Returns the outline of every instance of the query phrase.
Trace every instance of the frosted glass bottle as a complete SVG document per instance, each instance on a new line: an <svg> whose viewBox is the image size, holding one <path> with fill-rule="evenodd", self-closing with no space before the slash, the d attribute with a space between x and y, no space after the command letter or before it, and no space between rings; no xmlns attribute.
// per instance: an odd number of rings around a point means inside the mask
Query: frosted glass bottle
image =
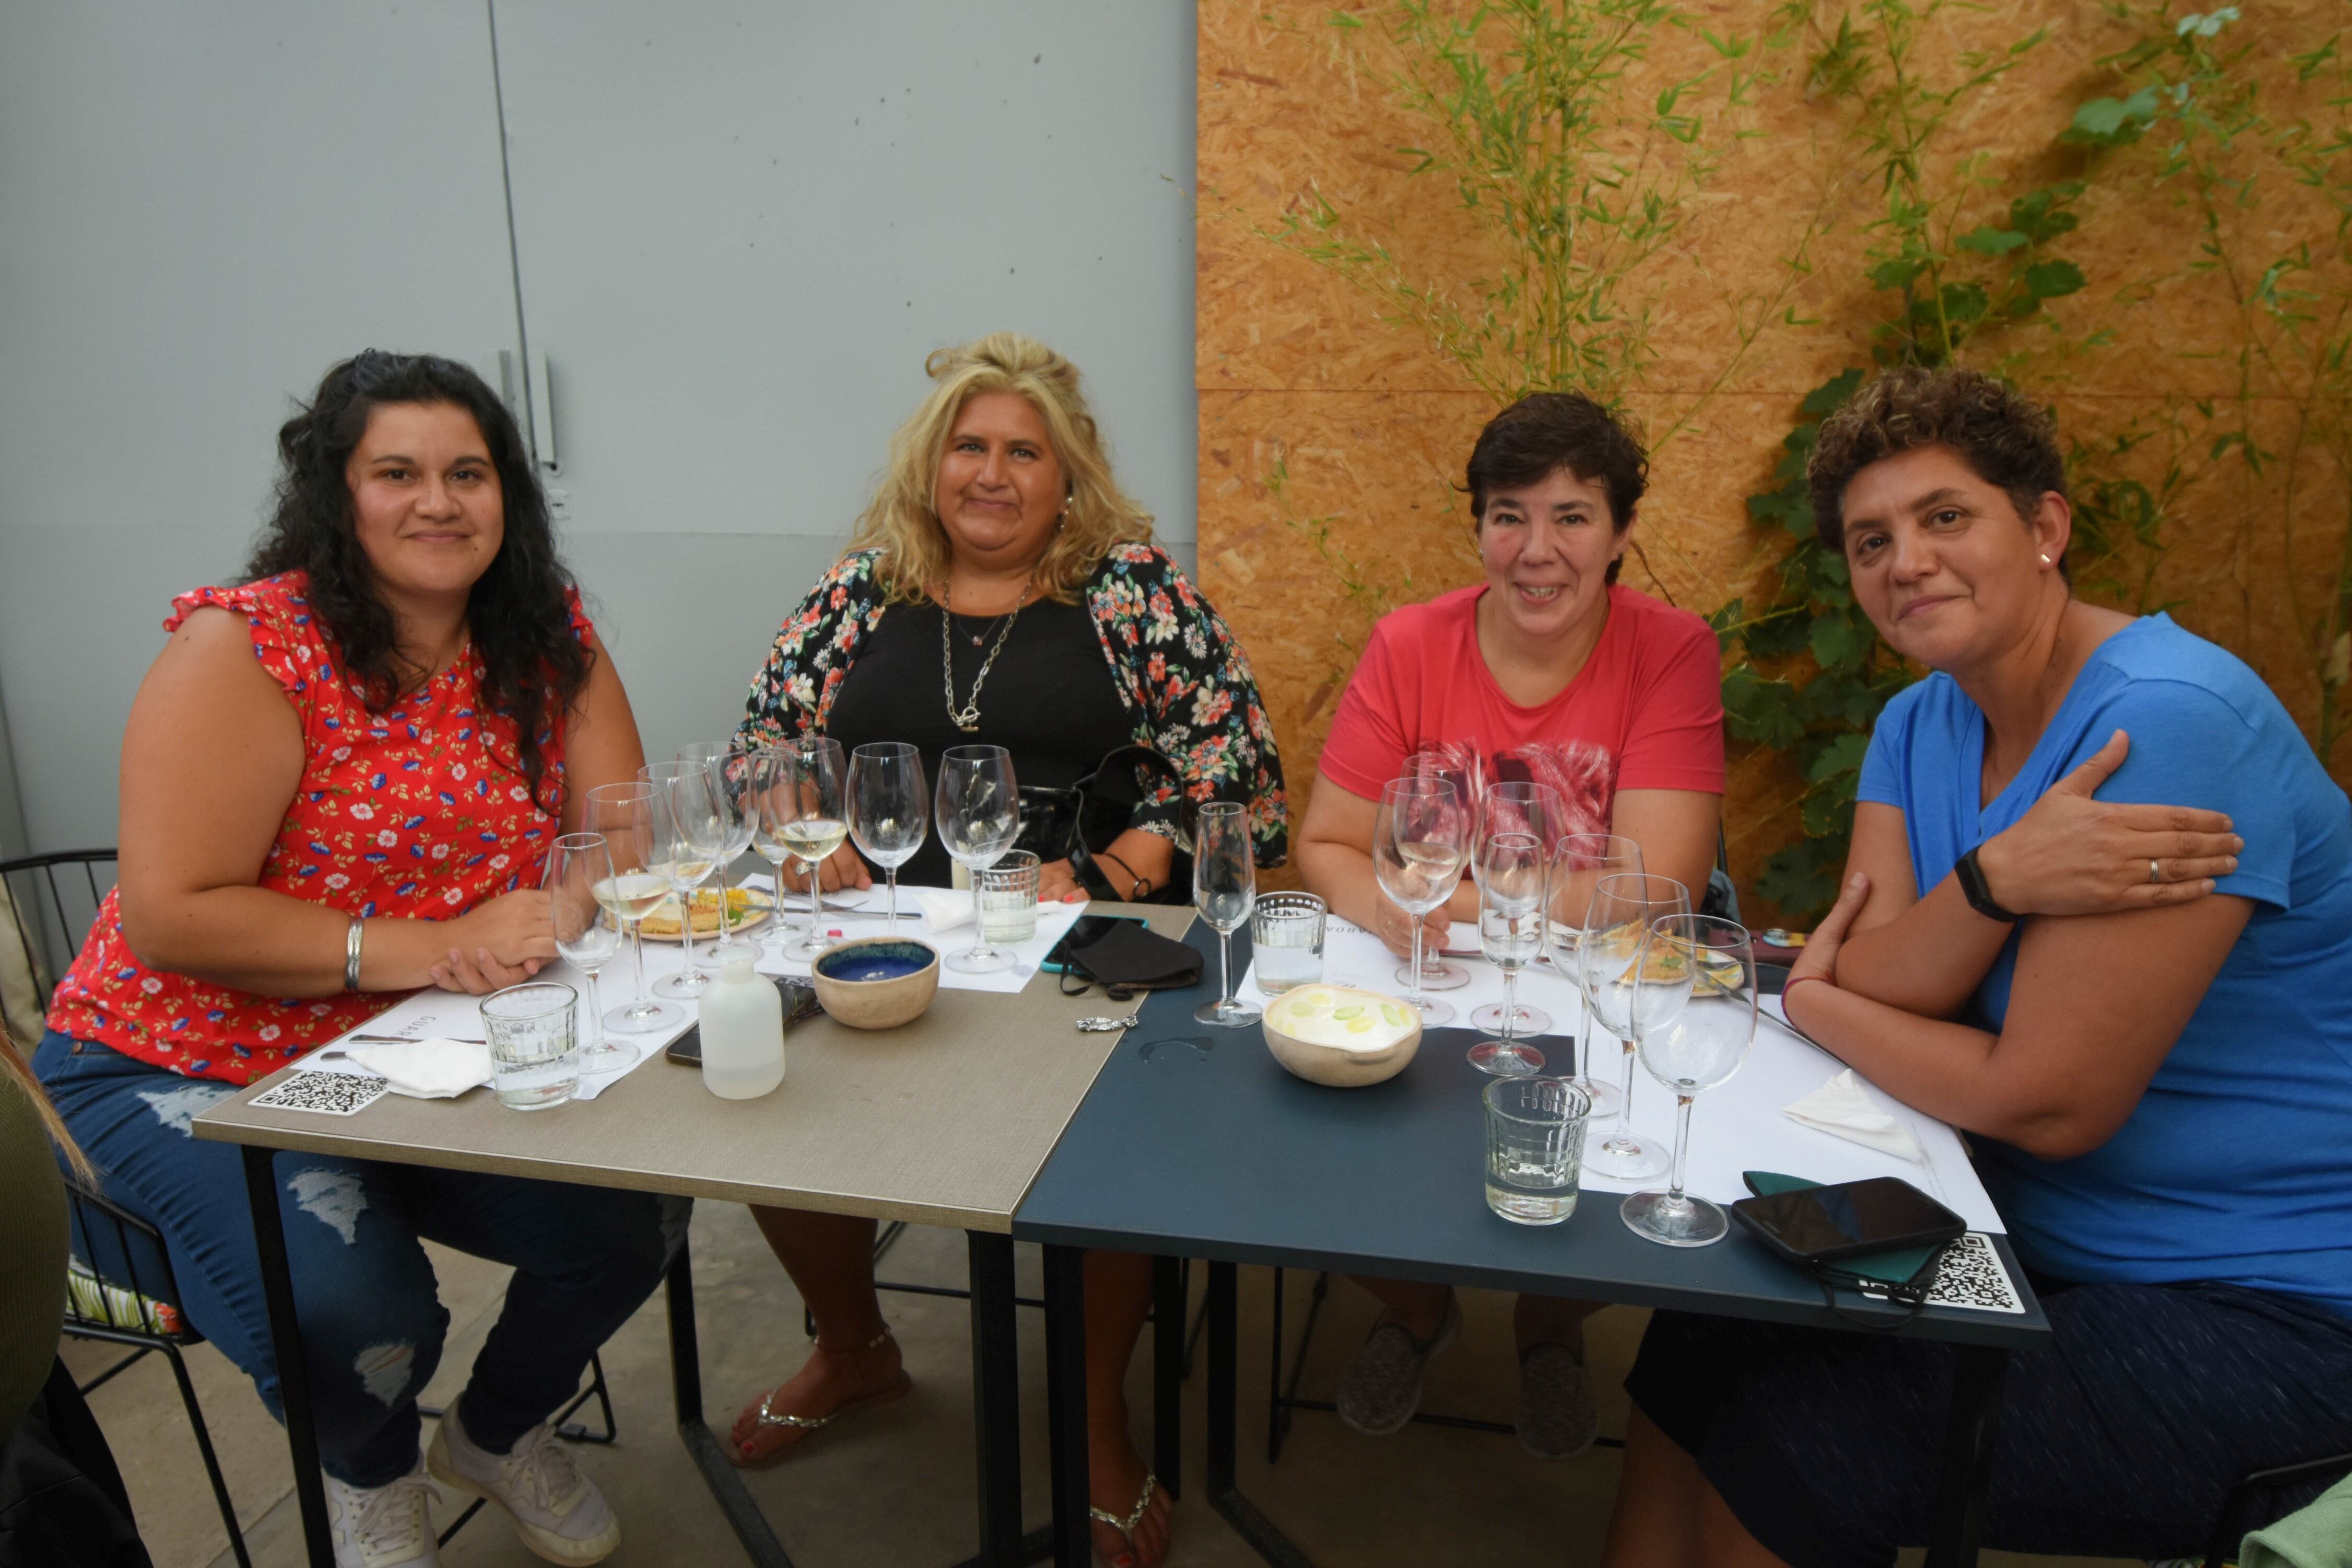
<svg viewBox="0 0 2352 1568"><path fill-rule="evenodd" d="M728 956L719 976L699 997L703 1079L708 1089L719 1097L739 1100L761 1097L778 1088L785 1074L782 998L775 984L754 972L751 954L740 952Z"/></svg>

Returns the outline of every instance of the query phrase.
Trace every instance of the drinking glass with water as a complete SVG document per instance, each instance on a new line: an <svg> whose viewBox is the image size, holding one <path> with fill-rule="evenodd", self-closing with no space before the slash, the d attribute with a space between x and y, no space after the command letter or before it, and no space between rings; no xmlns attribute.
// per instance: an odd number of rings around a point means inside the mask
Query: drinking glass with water
<svg viewBox="0 0 2352 1568"><path fill-rule="evenodd" d="M539 980L503 989L486 996L479 1005L493 1069L494 1092L500 1105L518 1110L543 1109L572 1099L580 1076L575 1024L577 994L570 985Z"/></svg>
<svg viewBox="0 0 2352 1568"><path fill-rule="evenodd" d="M1582 1089L1565 1079L1534 1077L1496 1079L1485 1089L1487 1138L1486 1188L1488 1207L1500 1217L1523 1225L1546 1226L1563 1222L1574 1212L1580 1189L1581 1158L1591 1100Z"/></svg>
<svg viewBox="0 0 2352 1568"><path fill-rule="evenodd" d="M1258 896L1251 918L1255 979L1260 990L1271 997L1298 985L1318 984L1321 979L1327 914L1325 900L1316 895L1300 892L1276 892Z"/></svg>
<svg viewBox="0 0 2352 1568"><path fill-rule="evenodd" d="M985 943L1018 946L1034 939L1037 928L1038 891L1042 867L1039 857L1032 851L1012 850L975 875L981 939Z"/></svg>

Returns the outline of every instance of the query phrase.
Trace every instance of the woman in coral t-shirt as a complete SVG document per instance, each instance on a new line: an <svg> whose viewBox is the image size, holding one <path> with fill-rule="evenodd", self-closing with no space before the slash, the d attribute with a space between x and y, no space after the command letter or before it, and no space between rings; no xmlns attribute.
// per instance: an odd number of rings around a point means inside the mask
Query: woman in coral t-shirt
<svg viewBox="0 0 2352 1568"><path fill-rule="evenodd" d="M1647 476L1640 443L1595 403L1578 395L1545 393L1526 397L1491 420L1475 443L1465 476L1486 581L1395 612L1379 623L1343 697L1324 750L1297 854L1305 882L1339 915L1376 932L1401 956L1411 953L1412 921L1379 890L1369 852L1380 794L1416 752L1435 752L1478 788L1519 778L1553 785L1567 805L1568 831L1611 831L1639 843L1646 871L1683 883L1698 904L1714 861L1725 773L1717 642L1703 619L1615 583ZM1343 1382L1337 1400L1343 1420L1371 1436L1398 1430L1417 1408L1424 1363L1452 1337L1460 1314L1444 1286L1364 1279L1387 1309ZM1591 1443L1596 1417L1581 1380L1581 1321L1591 1305L1523 1295L1515 1314L1522 1376L1518 1423L1522 1443L1541 1457L1565 1458ZM1443 946L1451 921L1475 921L1477 891L1467 878L1450 904L1425 917L1432 946Z"/></svg>

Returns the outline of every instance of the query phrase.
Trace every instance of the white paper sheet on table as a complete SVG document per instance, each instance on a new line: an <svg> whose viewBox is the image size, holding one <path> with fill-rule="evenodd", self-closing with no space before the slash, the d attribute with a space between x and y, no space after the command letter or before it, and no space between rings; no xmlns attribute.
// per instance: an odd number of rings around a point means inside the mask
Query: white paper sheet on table
<svg viewBox="0 0 2352 1568"><path fill-rule="evenodd" d="M1767 997L1748 1058L1728 1082L1696 1097L1686 1183L1689 1191L1724 1205L1749 1195L1741 1176L1748 1170L1771 1171L1828 1184L1890 1175L1910 1182L1961 1215L1972 1230L2002 1234L2005 1226L1951 1128L1864 1083L1872 1098L1899 1121L1907 1122L1928 1154L1924 1166L1802 1125L1782 1114L1782 1109L1843 1071L1845 1065L1797 1035L1781 1018L1778 997ZM1323 978L1401 996L1400 962L1377 938L1347 921L1328 920ZM1534 1041L1547 1057L1546 1073L1569 1074L1583 1006L1571 984L1545 966L1521 973L1520 1001L1550 1015L1553 1030ZM1671 1151L1675 1121L1674 1098L1634 1060L1632 1126L1643 1138ZM1501 973L1484 960L1456 959L1473 975L1468 986L1433 994L1456 1009L1452 1026L1465 1026L1472 1007L1502 999ZM1624 1052L1612 1036L1595 1030L1591 1070L1605 1082L1622 1083ZM1612 1181L1587 1168L1582 1184L1591 1191L1622 1193L1665 1185L1664 1176L1628 1182ZM1451 948L1475 945L1475 928L1457 921L1446 943ZM1253 973L1244 988L1252 1000L1265 1001ZM1596 1121L1594 1138L1606 1135Z"/></svg>
<svg viewBox="0 0 2352 1568"><path fill-rule="evenodd" d="M485 1039L478 997L426 988L362 1024L350 1033L423 1038L436 1037ZM694 1001L675 1002L685 1016L676 1024L646 1035L621 1035L605 1028L603 1037L610 1043L637 1048L637 1058L616 1069L583 1076L573 1098L589 1101L665 1049L696 1022L699 1012ZM620 952L598 973L596 996L606 1013L635 995L636 975L625 943ZM367 1077L378 1077L336 1049L347 1037L340 1037L293 1063L297 1070L341 1072ZM647 984L684 967L684 952L677 943L646 943L646 977ZM541 969L536 979L569 984L580 994L583 1021L590 994L587 975L561 961ZM707 956L708 944L698 944Z"/></svg>
<svg viewBox="0 0 2352 1568"><path fill-rule="evenodd" d="M854 900L857 908L848 910L824 910L820 913L820 930L837 940L895 934L928 943L946 955L971 948L976 937L971 923L934 934L923 920L903 918L919 910L913 885L902 882L898 892L901 918L893 922L888 917L887 887L883 884L826 895L827 901ZM967 974L942 964L939 982L943 988L1008 994L1019 993L1034 974L1053 947L1086 910L1087 904L1054 902L1038 906L1036 931L1030 941L1008 948L1016 960L1011 967L985 973ZM764 974L805 977L811 973L808 963L778 957L771 928L761 932L762 951L756 968ZM787 940L805 928L805 910L784 913ZM745 879L745 885L770 887L765 875Z"/></svg>

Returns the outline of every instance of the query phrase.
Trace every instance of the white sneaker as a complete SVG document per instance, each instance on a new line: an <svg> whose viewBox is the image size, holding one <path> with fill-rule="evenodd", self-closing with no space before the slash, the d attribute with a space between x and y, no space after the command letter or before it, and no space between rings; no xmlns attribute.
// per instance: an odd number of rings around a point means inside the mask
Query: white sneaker
<svg viewBox="0 0 2352 1568"><path fill-rule="evenodd" d="M382 1488L362 1489L325 1476L325 1489L337 1568L400 1568L413 1564L434 1568L440 1563L428 1508L434 1490L420 1464L405 1476Z"/></svg>
<svg viewBox="0 0 2352 1568"><path fill-rule="evenodd" d="M603 1497L546 1422L524 1434L507 1456L489 1455L476 1446L464 1432L456 1402L442 1415L427 1452L426 1466L433 1477L459 1492L480 1497L508 1511L523 1543L544 1560L571 1566L597 1563L618 1547L620 1528Z"/></svg>

